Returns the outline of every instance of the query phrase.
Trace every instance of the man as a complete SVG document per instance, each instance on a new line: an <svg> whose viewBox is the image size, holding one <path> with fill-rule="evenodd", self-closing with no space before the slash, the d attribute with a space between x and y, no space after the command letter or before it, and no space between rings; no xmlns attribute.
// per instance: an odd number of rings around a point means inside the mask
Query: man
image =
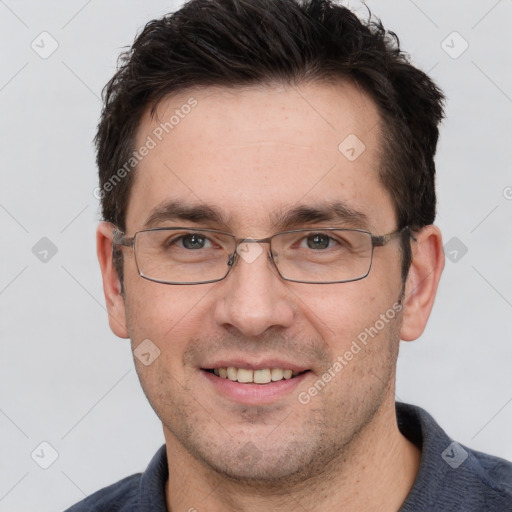
<svg viewBox="0 0 512 512"><path fill-rule="evenodd" d="M292 0L194 0L172 15L150 22L120 62L120 68L106 88L105 103L96 140L104 221L98 228L97 242L110 325L116 335L131 339L137 371L145 393L163 425L165 443L142 475L133 475L85 499L70 511L287 511L292 510L471 511L512 509L512 464L455 444L423 409L394 402L395 374L399 342L415 340L422 334L431 311L444 262L441 234L435 225L434 159L444 98L437 86L401 54L397 40L378 23L363 23L348 9L320 0L299 3Z"/></svg>

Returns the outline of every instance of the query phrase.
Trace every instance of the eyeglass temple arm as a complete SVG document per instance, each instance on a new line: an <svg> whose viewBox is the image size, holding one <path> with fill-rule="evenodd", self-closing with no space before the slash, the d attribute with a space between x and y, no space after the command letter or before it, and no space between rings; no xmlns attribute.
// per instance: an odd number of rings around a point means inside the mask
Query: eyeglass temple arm
<svg viewBox="0 0 512 512"><path fill-rule="evenodd" d="M134 241L135 237L126 237L123 232L116 229L114 229L113 234L113 246L118 246L118 245L126 247L131 247L134 245Z"/></svg>
<svg viewBox="0 0 512 512"><path fill-rule="evenodd" d="M410 232L410 235L413 240L416 241L416 238L413 236L409 226L404 226L404 227L394 232L385 235L377 236L372 236L372 242L374 246L383 246L395 238L401 235L406 230Z"/></svg>

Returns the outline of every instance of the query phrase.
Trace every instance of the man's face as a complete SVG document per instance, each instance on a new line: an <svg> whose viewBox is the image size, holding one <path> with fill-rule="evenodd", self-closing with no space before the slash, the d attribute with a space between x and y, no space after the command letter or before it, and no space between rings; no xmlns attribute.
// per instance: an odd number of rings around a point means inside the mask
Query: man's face
<svg viewBox="0 0 512 512"><path fill-rule="evenodd" d="M241 479L268 481L305 476L319 470L353 440L392 395L401 316L376 323L401 297L399 240L394 240L384 247L375 248L371 271L364 280L340 284L307 284L284 281L278 275L268 255L268 244L262 244L263 253L253 261L240 258L226 279L216 283L193 285L163 285L139 277L132 251L124 250L125 322L134 349L147 338L159 348L161 354L147 367L136 359L138 373L146 395L164 425L167 444L226 475ZM349 222L341 218L306 221L286 228L345 227L364 228L379 236L397 229L392 199L379 181L379 118L372 100L350 85L309 84L299 88L270 86L231 90L210 88L183 93L159 105L157 118L143 117L135 146L140 148L150 135L158 143L139 164L130 197L125 233L130 236L143 228L156 209L174 203L193 208L207 205L218 210L224 221L161 218L150 227L178 226L205 227L228 231L240 238L265 238L282 229L273 221L299 207L324 209L336 201L365 215L367 222ZM280 368L304 372L292 379L261 384L234 383L205 370L229 366L249 369ZM192 97L198 102L159 142L153 132ZM365 149L354 161L349 147L340 152L338 145L353 133L364 143ZM361 332L373 328L365 346L360 341L349 361L346 355ZM324 384L316 394L308 390L324 376ZM342 370L332 370L342 357ZM331 367L331 380L325 377Z"/></svg>

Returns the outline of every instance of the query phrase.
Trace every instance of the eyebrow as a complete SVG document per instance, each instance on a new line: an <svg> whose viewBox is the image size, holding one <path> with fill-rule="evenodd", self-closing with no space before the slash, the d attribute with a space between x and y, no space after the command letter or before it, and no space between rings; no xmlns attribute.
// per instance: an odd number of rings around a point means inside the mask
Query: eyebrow
<svg viewBox="0 0 512 512"><path fill-rule="evenodd" d="M272 215L271 217L273 224L281 229L291 229L298 226L305 226L322 222L326 222L347 225L360 228L367 227L369 223L368 217L362 212L354 209L342 201L338 200L314 205L299 205L286 212Z"/></svg>
<svg viewBox="0 0 512 512"><path fill-rule="evenodd" d="M286 230L324 222L346 225L361 228L367 227L369 223L368 218L364 213L354 209L341 201L333 201L314 205L298 205L289 210L275 213L270 215L270 220L273 227L279 230ZM206 204L187 204L180 201L169 201L155 208L143 225L145 229L157 226L166 222L180 220L197 224L204 223L222 225L223 229L228 230L229 219L216 207Z"/></svg>
<svg viewBox="0 0 512 512"><path fill-rule="evenodd" d="M227 221L219 210L212 206L205 204L198 205L188 204L178 201L169 201L155 208L144 224L144 228L150 228L167 221L172 221L181 220L196 223L206 222L211 223L221 224L226 227Z"/></svg>

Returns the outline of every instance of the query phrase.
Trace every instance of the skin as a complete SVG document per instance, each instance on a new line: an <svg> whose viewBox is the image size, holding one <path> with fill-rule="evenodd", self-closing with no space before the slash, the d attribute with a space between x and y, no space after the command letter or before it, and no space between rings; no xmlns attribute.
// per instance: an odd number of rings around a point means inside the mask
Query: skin
<svg viewBox="0 0 512 512"><path fill-rule="evenodd" d="M170 476L166 491L168 510L248 511L323 510L398 510L412 487L419 465L419 450L399 433L395 415L395 374L399 340L415 340L424 331L444 264L441 233L431 225L414 234L412 265L406 282L402 310L307 404L299 403L298 394L307 391L350 346L353 340L399 300L404 285L400 276L399 239L375 249L371 273L363 280L342 284L316 285L288 282L279 278L268 256L268 245L262 244L263 254L250 263L239 259L227 278L220 282L190 286L162 285L139 277L131 249L124 249L124 294L112 264L112 226L102 222L96 235L111 328L117 336L131 339L132 349L148 338L160 349L160 356L147 367L134 358L143 390L163 424ZM367 229L380 236L398 228L392 199L378 178L380 117L372 100L349 83L317 83L291 87L278 85L231 89L209 88L183 92L159 104L158 117L165 120L193 95L198 104L139 164L130 198L125 229L129 237L142 228L153 208L169 200L213 205L223 212L225 222L200 225L229 231L240 237L264 238L278 231L270 216L301 204L314 206L338 199L368 216ZM200 370L209 361L236 357L258 360L275 357L310 369L295 390L268 404L245 405L220 394ZM337 148L348 134L355 134L365 143L366 150L352 163ZM141 121L135 147L140 147L160 122L147 114Z"/></svg>

